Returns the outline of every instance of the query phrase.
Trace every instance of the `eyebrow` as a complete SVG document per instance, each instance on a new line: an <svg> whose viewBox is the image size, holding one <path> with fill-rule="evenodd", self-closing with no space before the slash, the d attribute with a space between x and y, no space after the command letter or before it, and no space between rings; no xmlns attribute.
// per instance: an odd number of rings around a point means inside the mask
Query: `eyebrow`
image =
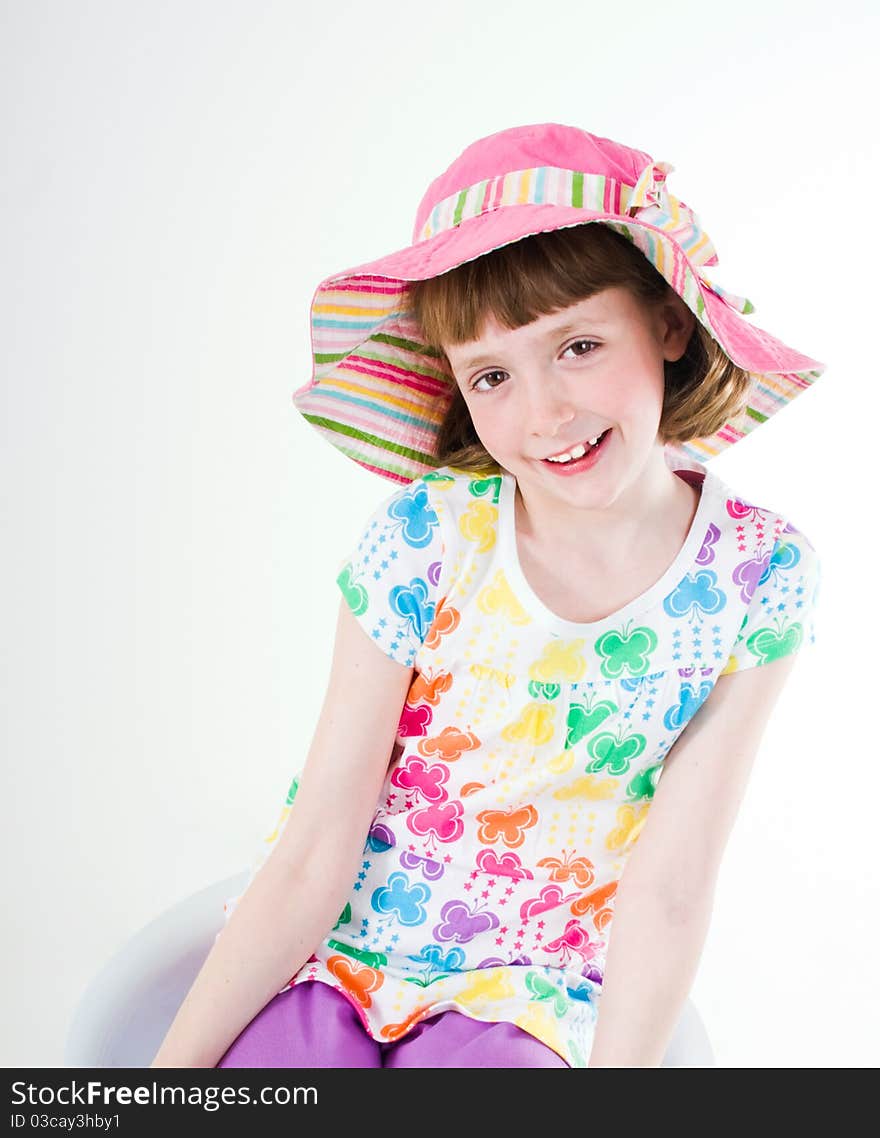
<svg viewBox="0 0 880 1138"><path fill-rule="evenodd" d="M589 324L598 328L607 326L611 321L588 316L575 321L548 328L544 338L549 339L569 334L576 330L585 331L585 325ZM496 355L482 355L471 357L460 364L461 369L467 369L494 362Z"/></svg>

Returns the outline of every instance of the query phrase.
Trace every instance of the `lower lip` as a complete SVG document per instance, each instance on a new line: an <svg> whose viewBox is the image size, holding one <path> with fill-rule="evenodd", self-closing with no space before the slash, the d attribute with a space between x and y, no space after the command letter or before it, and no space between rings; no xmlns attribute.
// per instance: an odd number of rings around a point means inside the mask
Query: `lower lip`
<svg viewBox="0 0 880 1138"><path fill-rule="evenodd" d="M555 463L548 460L542 460L542 464L556 474L563 476L571 476L592 468L598 461L606 449L612 430L608 429L597 445L589 450L585 455L580 458L567 463Z"/></svg>

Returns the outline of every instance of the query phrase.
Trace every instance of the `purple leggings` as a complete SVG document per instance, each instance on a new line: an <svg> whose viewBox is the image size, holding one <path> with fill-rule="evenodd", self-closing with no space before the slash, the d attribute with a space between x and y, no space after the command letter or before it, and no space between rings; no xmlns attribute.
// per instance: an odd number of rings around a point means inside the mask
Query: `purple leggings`
<svg viewBox="0 0 880 1138"><path fill-rule="evenodd" d="M217 1068L307 1068L568 1067L567 1063L547 1045L512 1024L477 1021L452 1009L421 1021L400 1040L388 1044L373 1039L367 1034L353 1005L341 992L318 980L299 984L275 996L244 1029L217 1064Z"/></svg>

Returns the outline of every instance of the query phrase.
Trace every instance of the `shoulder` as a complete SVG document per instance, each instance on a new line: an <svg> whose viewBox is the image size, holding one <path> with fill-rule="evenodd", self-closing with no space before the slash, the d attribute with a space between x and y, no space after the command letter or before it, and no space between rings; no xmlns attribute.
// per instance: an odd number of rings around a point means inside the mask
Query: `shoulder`
<svg viewBox="0 0 880 1138"><path fill-rule="evenodd" d="M403 495L435 513L449 540L456 533L466 537L475 524L493 526L497 518L502 491L503 477L500 473L480 473L449 466L444 466L428 473L415 480Z"/></svg>
<svg viewBox="0 0 880 1138"><path fill-rule="evenodd" d="M486 499L497 504L500 497L503 476L499 473L487 472L482 473L451 466L444 466L421 476L413 485L424 485L430 495L436 499L458 498L466 502L478 499Z"/></svg>
<svg viewBox="0 0 880 1138"><path fill-rule="evenodd" d="M501 492L501 475L481 475L445 465L390 491L373 507L369 516L360 528L357 552L367 565L372 555L389 555L400 566L429 555L436 556L452 552L474 530L494 529Z"/></svg>
<svg viewBox="0 0 880 1138"><path fill-rule="evenodd" d="M742 495L716 476L714 480L715 498L712 520L722 536L726 536L739 553L756 558L766 563L772 559L775 566L792 568L799 563L805 564L819 562L816 547L801 527L795 524L787 514L767 504L763 497Z"/></svg>
<svg viewBox="0 0 880 1138"><path fill-rule="evenodd" d="M482 493L490 493L496 482L500 488L501 476L481 475L454 467L444 466L427 472L390 492L383 501L382 506L389 508L408 502L428 503L431 507L456 499L465 499L470 495L478 495Z"/></svg>
<svg viewBox="0 0 880 1138"><path fill-rule="evenodd" d="M815 643L815 610L821 578L820 557L811 539L787 514L767 504L764 498L742 496L723 484L715 515L714 547L707 538L702 564L717 560L719 582L725 592L734 639L722 675L746 670L796 653L802 645Z"/></svg>

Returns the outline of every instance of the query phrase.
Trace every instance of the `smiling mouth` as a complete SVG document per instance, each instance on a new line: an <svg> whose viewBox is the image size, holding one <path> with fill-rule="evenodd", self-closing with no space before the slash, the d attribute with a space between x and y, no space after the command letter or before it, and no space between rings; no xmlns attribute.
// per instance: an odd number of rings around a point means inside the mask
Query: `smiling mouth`
<svg viewBox="0 0 880 1138"><path fill-rule="evenodd" d="M583 458L601 445L610 429L610 427L596 437L595 445L588 442L584 442L577 445L567 452L563 452L558 455L546 458L542 461L553 463L555 465L565 465Z"/></svg>

